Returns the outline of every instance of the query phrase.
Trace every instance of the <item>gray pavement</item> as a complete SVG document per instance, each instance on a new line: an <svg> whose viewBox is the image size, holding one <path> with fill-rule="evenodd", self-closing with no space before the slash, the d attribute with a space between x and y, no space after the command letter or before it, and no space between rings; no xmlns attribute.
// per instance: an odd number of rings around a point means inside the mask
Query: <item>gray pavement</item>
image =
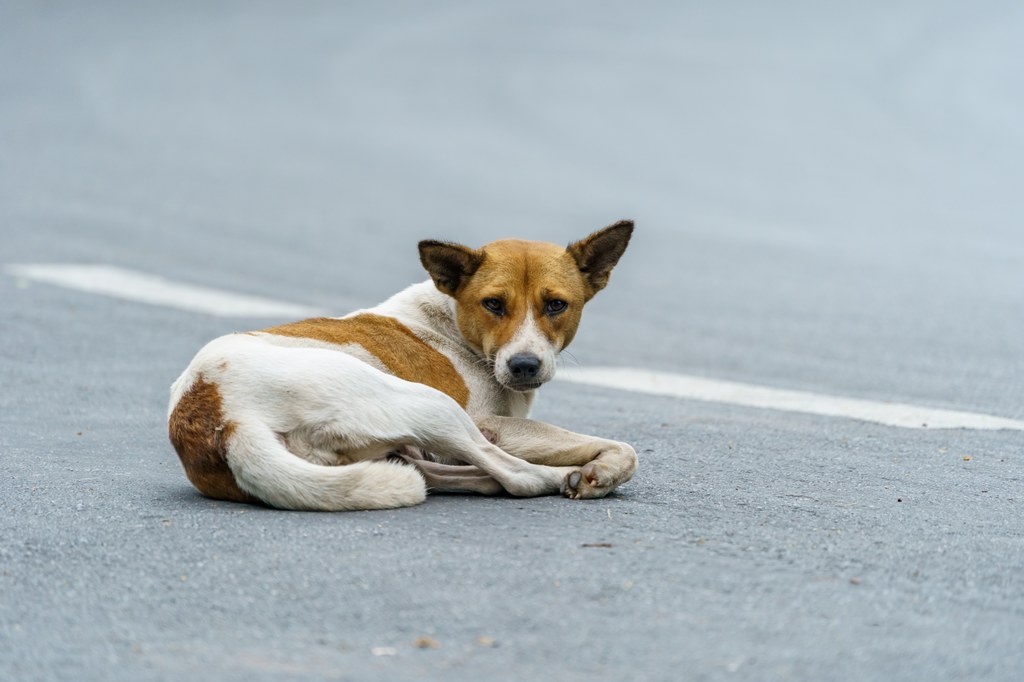
<svg viewBox="0 0 1024 682"><path fill-rule="evenodd" d="M346 312L421 278L414 243L425 236L482 242L511 235L565 242L623 216L637 219L637 235L607 291L593 302L572 350L579 364L636 366L824 393L1024 417L1024 95L1017 84L1024 57L1024 13L1018 3L649 3L596 7L589 3L144 4L25 2L0 4L0 263L101 263ZM535 416L574 429L630 441L642 457L639 475L614 497L594 502L439 497L407 510L343 514L288 513L205 500L189 488L165 436L166 389L199 347L213 336L274 321L228 320L109 299L0 276L0 678L16 680L313 679L758 679L1017 680L1024 669L1024 439L1019 432L913 430L554 384L544 389Z"/></svg>

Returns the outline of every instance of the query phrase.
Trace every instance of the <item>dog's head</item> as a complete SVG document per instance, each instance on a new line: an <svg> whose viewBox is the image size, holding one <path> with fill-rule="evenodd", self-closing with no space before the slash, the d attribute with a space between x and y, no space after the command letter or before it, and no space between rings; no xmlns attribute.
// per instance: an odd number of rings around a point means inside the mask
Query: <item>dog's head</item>
<svg viewBox="0 0 1024 682"><path fill-rule="evenodd" d="M554 377L556 355L571 342L578 326L584 304L606 286L611 271L627 247L633 228L633 221L620 221L564 248L554 244L516 240L500 240L476 249L453 243L428 240L419 243L421 261L438 289L455 299L459 327L464 338L493 364L496 379L507 388L520 391L535 389Z"/></svg>

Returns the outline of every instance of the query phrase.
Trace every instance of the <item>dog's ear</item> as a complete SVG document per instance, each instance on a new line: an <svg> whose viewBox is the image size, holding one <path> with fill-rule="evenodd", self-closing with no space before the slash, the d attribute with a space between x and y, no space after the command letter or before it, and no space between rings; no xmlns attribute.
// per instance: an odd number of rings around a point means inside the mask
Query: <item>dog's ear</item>
<svg viewBox="0 0 1024 682"><path fill-rule="evenodd" d="M444 293L454 296L458 290L475 272L483 260L483 252L455 243L430 240L424 240L419 243L420 262L430 275L437 288Z"/></svg>
<svg viewBox="0 0 1024 682"><path fill-rule="evenodd" d="M634 225L632 220L621 220L592 234L581 240L570 244L566 249L576 262L589 288L587 300L606 286L611 272L624 252L629 242Z"/></svg>

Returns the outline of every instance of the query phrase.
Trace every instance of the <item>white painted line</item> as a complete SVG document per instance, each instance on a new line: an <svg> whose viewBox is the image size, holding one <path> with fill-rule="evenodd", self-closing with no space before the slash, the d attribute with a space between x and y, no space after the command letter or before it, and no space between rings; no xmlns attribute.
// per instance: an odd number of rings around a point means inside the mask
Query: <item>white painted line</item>
<svg viewBox="0 0 1024 682"><path fill-rule="evenodd" d="M930 408L906 404L862 400L670 373L619 367L567 368L562 367L556 377L566 382L662 396L851 419L904 428L1004 430L1024 431L1024 421L983 414ZM139 272L104 265L12 264L4 269L14 276L132 301L225 317L249 317L302 318L325 314L315 308L176 282Z"/></svg>
<svg viewBox="0 0 1024 682"><path fill-rule="evenodd" d="M117 267L99 265L38 264L11 264L5 268L8 273L18 277L130 301L225 317L303 318L324 314L319 310L306 306L175 282L156 276Z"/></svg>
<svg viewBox="0 0 1024 682"><path fill-rule="evenodd" d="M976 413L937 409L906 404L847 398L669 373L619 367L594 367L590 368L560 368L558 378L568 382L648 394L759 408L846 418L904 428L1002 430L1024 431L1024 421Z"/></svg>

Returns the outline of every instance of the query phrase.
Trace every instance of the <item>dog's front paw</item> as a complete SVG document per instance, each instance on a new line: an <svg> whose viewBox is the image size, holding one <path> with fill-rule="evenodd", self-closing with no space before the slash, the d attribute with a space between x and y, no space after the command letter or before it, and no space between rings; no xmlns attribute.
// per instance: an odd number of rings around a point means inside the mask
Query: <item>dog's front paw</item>
<svg viewBox="0 0 1024 682"><path fill-rule="evenodd" d="M570 499L591 499L603 497L610 493L618 484L601 463L595 460L583 466L580 470L569 473L563 480L561 487L561 494Z"/></svg>
<svg viewBox="0 0 1024 682"><path fill-rule="evenodd" d="M570 499L590 499L604 497L631 478L636 469L638 463L635 450L626 443L616 443L601 452L592 460L584 465L577 471L570 472L563 480L561 487L561 494Z"/></svg>

